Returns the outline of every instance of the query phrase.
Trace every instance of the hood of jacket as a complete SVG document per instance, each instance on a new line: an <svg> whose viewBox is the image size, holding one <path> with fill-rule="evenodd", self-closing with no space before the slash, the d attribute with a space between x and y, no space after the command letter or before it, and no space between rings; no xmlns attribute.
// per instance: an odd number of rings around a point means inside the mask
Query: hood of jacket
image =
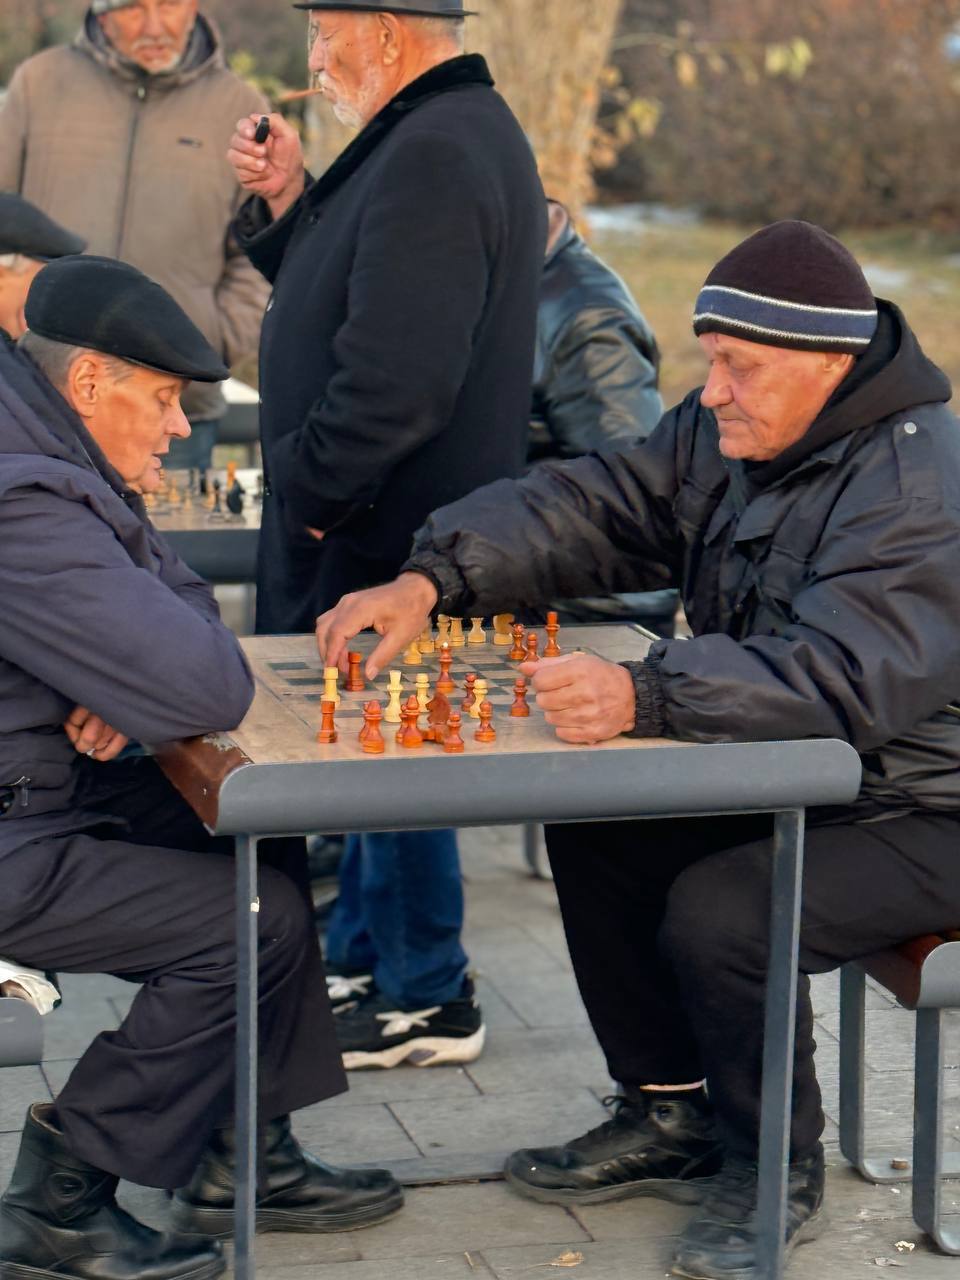
<svg viewBox="0 0 960 1280"><path fill-rule="evenodd" d="M211 69L220 69L226 66L220 34L211 20L199 13L182 58L175 67L166 72L150 73L131 60L122 56L106 37L96 15L88 10L81 29L74 41L74 47L120 78L134 84L149 80L152 89L167 91L190 83Z"/></svg>
<svg viewBox="0 0 960 1280"><path fill-rule="evenodd" d="M781 479L812 455L859 430L871 426L897 413L920 405L948 402L952 395L951 383L943 372L923 351L918 339L898 307L889 301L878 299L879 317L877 330L869 346L834 393L803 437L768 463L743 465L751 487L764 488Z"/></svg>

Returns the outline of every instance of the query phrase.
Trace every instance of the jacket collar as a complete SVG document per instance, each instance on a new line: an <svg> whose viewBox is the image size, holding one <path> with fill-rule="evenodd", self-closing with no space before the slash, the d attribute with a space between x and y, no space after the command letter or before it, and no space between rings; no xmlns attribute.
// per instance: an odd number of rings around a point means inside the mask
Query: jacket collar
<svg viewBox="0 0 960 1280"><path fill-rule="evenodd" d="M492 87L494 82L484 58L476 53L456 57L437 65L403 88L369 123L351 142L327 170L312 184L303 198L310 204L319 203L346 181L363 163L402 119L410 112L438 95L459 89L480 85Z"/></svg>
<svg viewBox="0 0 960 1280"><path fill-rule="evenodd" d="M545 268L550 266L557 258L573 244L583 240L574 227L572 219L568 219L567 225L561 233L553 247L548 254L545 260Z"/></svg>

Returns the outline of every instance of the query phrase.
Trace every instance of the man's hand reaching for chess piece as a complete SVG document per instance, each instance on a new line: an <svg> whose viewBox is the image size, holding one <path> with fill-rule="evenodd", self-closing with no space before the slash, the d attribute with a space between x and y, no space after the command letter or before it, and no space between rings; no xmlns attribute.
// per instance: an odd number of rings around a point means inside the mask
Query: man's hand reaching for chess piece
<svg viewBox="0 0 960 1280"><path fill-rule="evenodd" d="M583 744L604 741L633 730L635 722L635 691L631 675L626 668L593 655L572 652L558 657L520 664L519 670L531 679L531 686L537 697L537 704L562 741Z"/></svg>
<svg viewBox="0 0 960 1280"><path fill-rule="evenodd" d="M429 579L419 573L402 573L393 583L345 595L336 606L319 617L316 624L318 647L326 667L338 666L346 672L348 646L357 634L368 628L375 631L383 638L368 659L365 669L367 679L373 681L389 661L419 635L430 623L430 613L438 601L437 589Z"/></svg>

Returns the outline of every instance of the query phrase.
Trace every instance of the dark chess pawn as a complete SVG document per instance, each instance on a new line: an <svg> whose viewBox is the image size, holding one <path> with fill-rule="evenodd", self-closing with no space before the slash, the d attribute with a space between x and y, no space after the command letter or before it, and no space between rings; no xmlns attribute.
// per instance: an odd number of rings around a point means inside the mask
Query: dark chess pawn
<svg viewBox="0 0 960 1280"><path fill-rule="evenodd" d="M458 754L464 752L465 745L460 732L461 724L461 714L454 712L450 716L446 735L443 744L444 753Z"/></svg>
<svg viewBox="0 0 960 1280"><path fill-rule="evenodd" d="M516 623L511 628L513 639L513 644L508 656L509 661L521 662L526 660L526 651L524 645L524 628L522 624Z"/></svg>
<svg viewBox="0 0 960 1280"><path fill-rule="evenodd" d="M516 680L514 687L515 699L510 711L511 717L530 717L530 709L526 699L527 684L526 679L521 677Z"/></svg>
<svg viewBox="0 0 960 1280"><path fill-rule="evenodd" d="M497 733L492 723L493 717L493 707L490 702L486 701L480 703L479 713L480 725L474 736L476 741L489 743L496 741Z"/></svg>
<svg viewBox="0 0 960 1280"><path fill-rule="evenodd" d="M364 733L362 739L362 749L365 754L383 754L385 750L385 743L379 726L383 716L381 705L379 701L374 700L367 703L364 710Z"/></svg>
<svg viewBox="0 0 960 1280"><path fill-rule="evenodd" d="M221 493L222 487L219 478L214 478L212 483L214 496L214 504L207 519L214 521L223 520L224 516L221 499Z"/></svg>
<svg viewBox="0 0 960 1280"><path fill-rule="evenodd" d="M245 494L245 490L238 480L234 480L226 495L226 504L229 512L235 516L242 516L243 512L243 502Z"/></svg>

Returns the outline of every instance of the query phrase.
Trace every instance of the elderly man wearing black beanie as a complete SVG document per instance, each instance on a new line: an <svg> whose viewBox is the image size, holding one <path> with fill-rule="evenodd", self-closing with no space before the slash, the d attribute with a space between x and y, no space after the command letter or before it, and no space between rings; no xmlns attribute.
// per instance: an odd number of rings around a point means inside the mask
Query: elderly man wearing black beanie
<svg viewBox="0 0 960 1280"><path fill-rule="evenodd" d="M814 1066L809 976L915 935L953 927L960 915L956 852L960 829L960 575L960 439L947 378L925 355L899 309L873 296L856 261L835 238L805 222L781 222L750 236L713 269L696 304L694 326L709 365L708 381L667 414L645 443L630 453L545 465L518 483L500 482L431 515L396 583L348 599L318 622L320 641L331 663L358 628L374 624L384 637L370 664L377 669L416 634L428 612L493 613L564 596L679 586L694 638L656 642L644 663L618 665L576 653L526 667L548 720L564 741L597 742L623 733L710 742L839 737L855 745L863 761L862 793L850 808L808 814L789 1188L788 1248L815 1235L824 1194L823 1117ZM537 1200L575 1206L645 1194L701 1204L681 1237L672 1266L678 1276L747 1280L756 1274L757 1153L768 920L771 819L740 817L562 826L547 835L575 976L620 1093L610 1121L565 1145L516 1152L505 1170L514 1189Z"/></svg>

